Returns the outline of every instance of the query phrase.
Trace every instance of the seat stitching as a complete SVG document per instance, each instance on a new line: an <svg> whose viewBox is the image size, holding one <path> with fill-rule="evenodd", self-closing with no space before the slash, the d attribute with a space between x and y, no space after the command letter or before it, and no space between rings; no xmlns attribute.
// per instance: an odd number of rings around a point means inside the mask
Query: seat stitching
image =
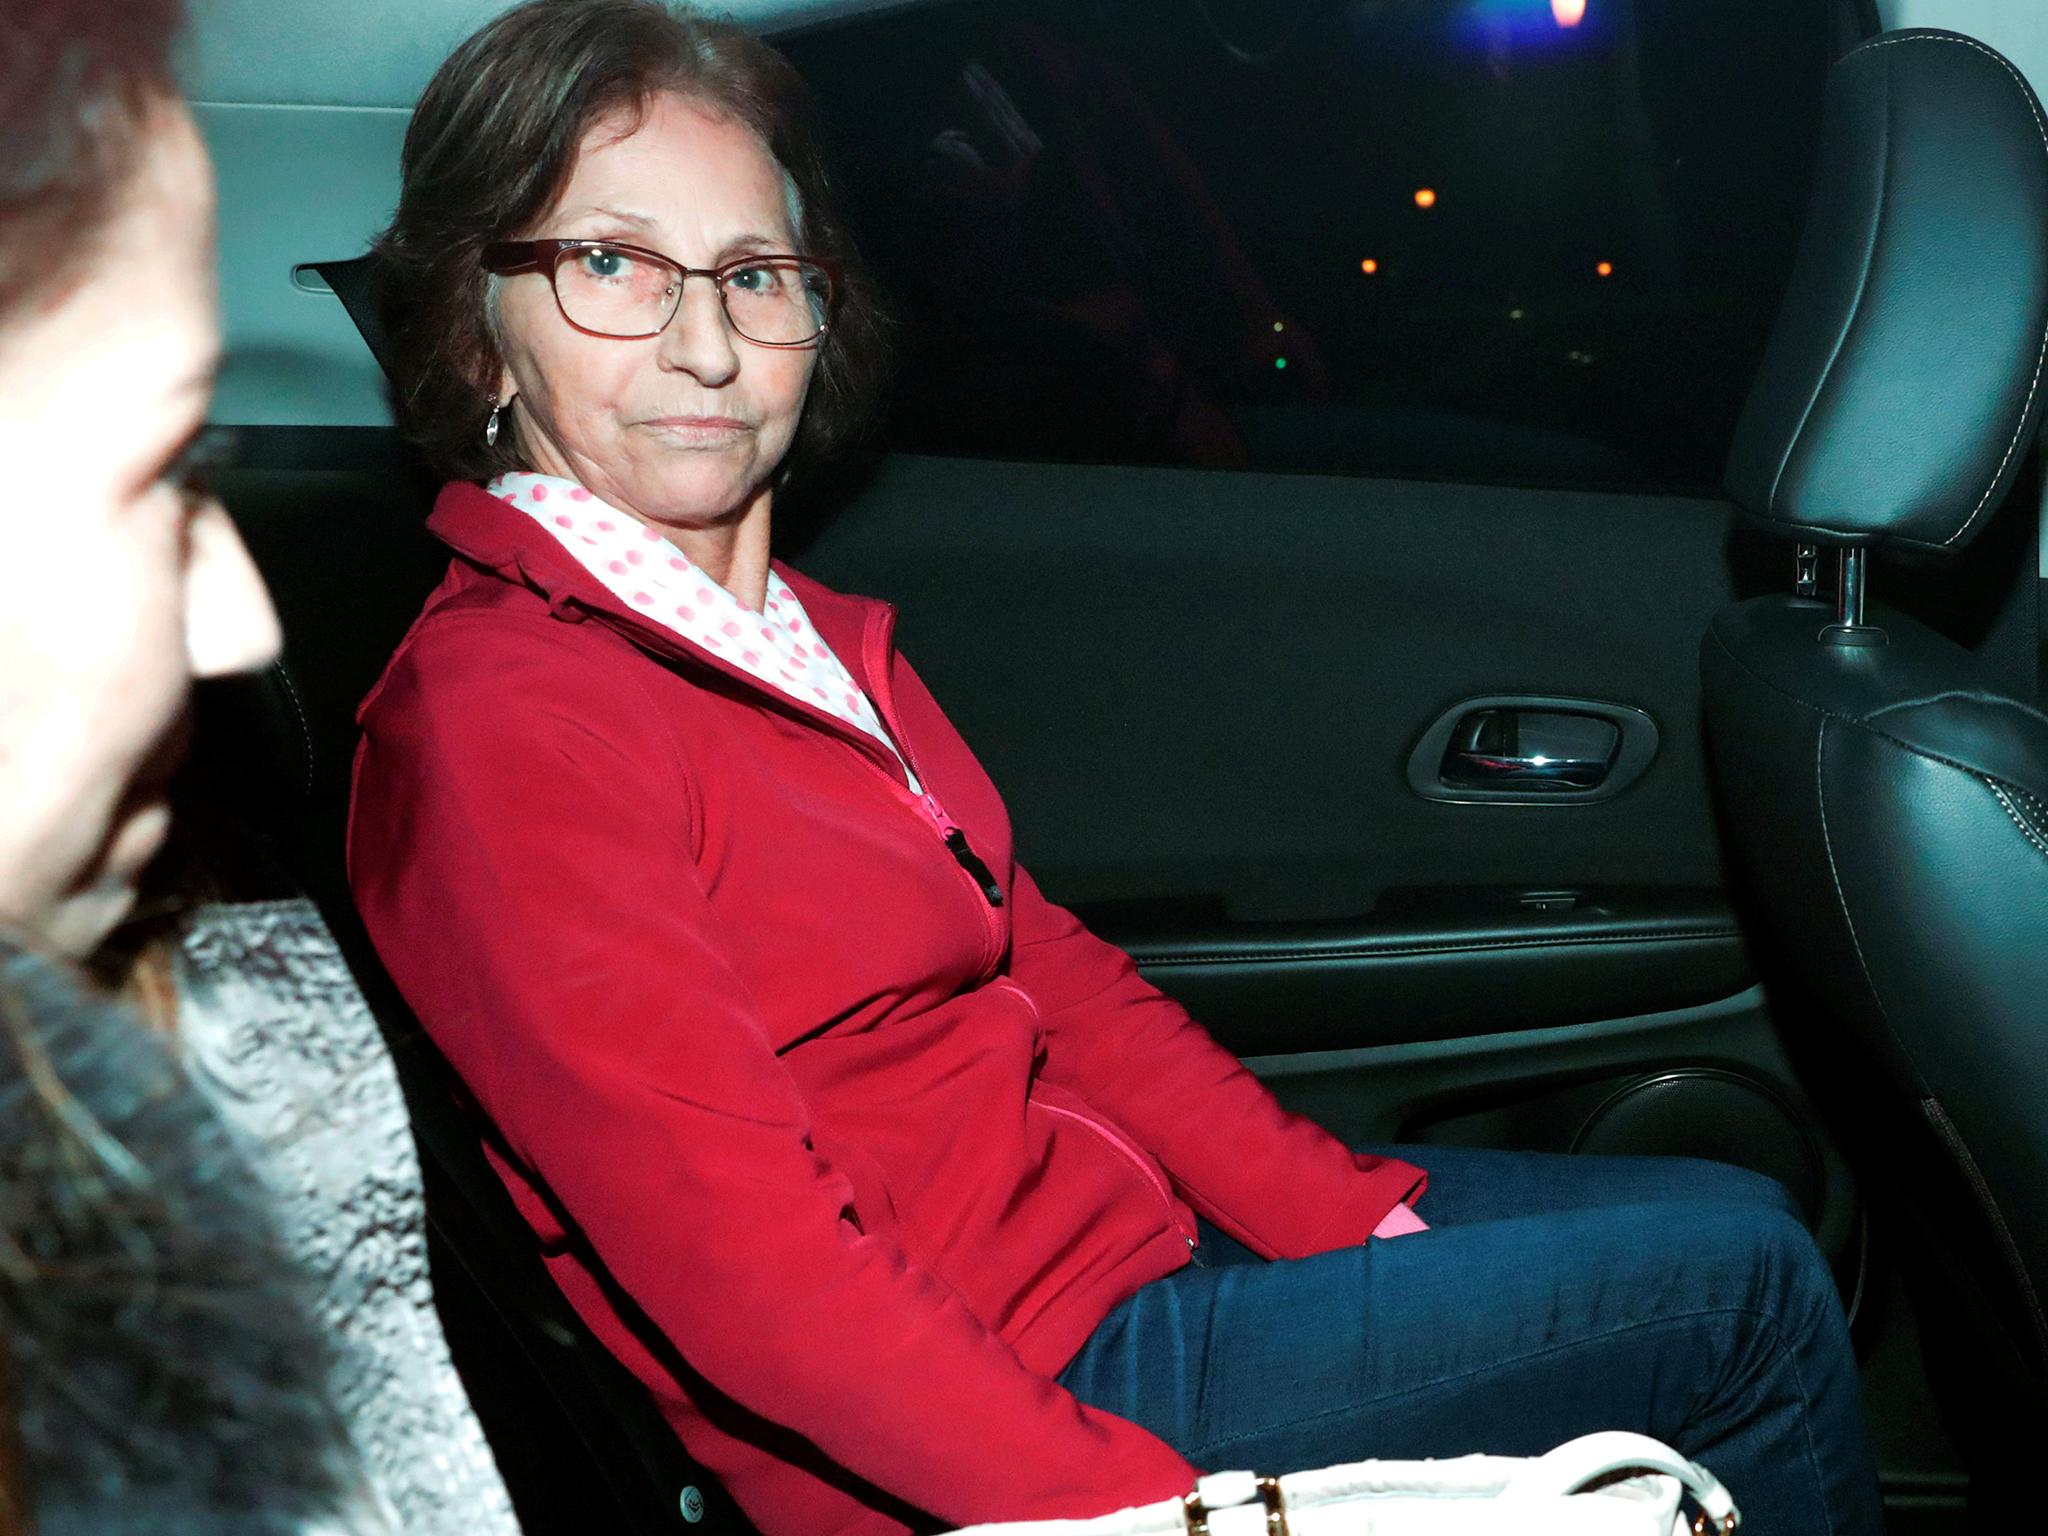
<svg viewBox="0 0 2048 1536"><path fill-rule="evenodd" d="M1817 733L1815 767L1820 829L1831 878L1837 898L1866 986L1888 1031L1894 1033L1883 1000L1872 976L1840 878L1828 826L1823 767L1826 732L1830 721L1823 717Z"/></svg>
<svg viewBox="0 0 2048 1536"><path fill-rule="evenodd" d="M2048 843L2033 828L2018 810L2000 782L1980 774L2008 816L2037 851L2048 857Z"/></svg>
<svg viewBox="0 0 2048 1536"><path fill-rule="evenodd" d="M1960 699L1970 703L2014 709L2033 720L2048 726L2048 718L2038 710L2017 700L1995 694L1960 688L1950 688L1912 698L1898 700L1871 711L1865 720L1873 720L1884 714Z"/></svg>
<svg viewBox="0 0 2048 1536"><path fill-rule="evenodd" d="M313 795L315 780L315 751L308 718L284 661L280 659L271 667L282 684L298 720L305 748L306 775L305 792L309 799Z"/></svg>
<svg viewBox="0 0 2048 1536"><path fill-rule="evenodd" d="M1388 943L1244 952L1205 950L1166 953L1155 958L1141 958L1140 963L1148 967L1229 963L1257 964L1277 961L1396 957L1405 955L1451 953L1654 941L1693 942L1741 937L1739 929L1732 927L1673 930L1639 929L1603 934L1549 936L1411 945Z"/></svg>
<svg viewBox="0 0 2048 1536"><path fill-rule="evenodd" d="M1946 547L1953 544L1970 530L1984 510L2019 445L2042 375L2044 363L2048 363L2048 329L2044 329L2042 340L2026 399L2012 438L1985 492L1965 522L1938 547ZM1960 37L1919 36L1896 38L1867 45L1873 50L1914 42L1960 44L1985 55L2002 67L2019 88L2022 100L2027 103L2042 142L2044 158L2048 158L2048 123L2044 123L2040 108L2013 65L1993 50L1971 39Z"/></svg>
<svg viewBox="0 0 2048 1536"><path fill-rule="evenodd" d="M1735 654L1717 630L1709 630L1709 638L1737 669L1759 686L1774 693L1795 706L1822 717L1821 731L1823 743L1826 721L1850 725L1925 760L1939 763L1977 778L1985 777L1979 770L1906 741L1862 722L1839 715L1790 693L1757 672ZM1923 1084L1928 1078L1912 1050L1891 1025L1881 996L1877 993L1845 902L1826 827L1823 784L1819 786L1822 795L1821 830L1838 898L1870 994L1896 1049Z"/></svg>
<svg viewBox="0 0 2048 1536"><path fill-rule="evenodd" d="M1937 1138L1960 1168L1968 1184L1989 1215L1994 1234L2004 1256L2016 1275L2035 1330L2037 1346L2048 1355L2048 1319L2044 1314L2030 1274L2003 1212L1969 1149L1939 1100L1931 1096L1921 1101L1922 1109L1934 1126Z"/></svg>
<svg viewBox="0 0 2048 1536"><path fill-rule="evenodd" d="M1854 727L1928 761L1939 763L1975 777L1984 777L1982 770L1954 758L1930 750L1871 724L1868 719L1859 719L1830 710L1793 694L1756 671L1734 653L1718 633L1710 630L1710 638L1729 660L1755 683L1797 706L1836 722ZM2004 701L2034 717L2038 713L2014 701ZM1944 693L1936 698L1952 696Z"/></svg>
<svg viewBox="0 0 2048 1536"><path fill-rule="evenodd" d="M1998 779L1998 783L2015 801L2021 813L2037 830L2048 826L2048 801L2008 780ZM1996 778L1995 774L1986 777Z"/></svg>

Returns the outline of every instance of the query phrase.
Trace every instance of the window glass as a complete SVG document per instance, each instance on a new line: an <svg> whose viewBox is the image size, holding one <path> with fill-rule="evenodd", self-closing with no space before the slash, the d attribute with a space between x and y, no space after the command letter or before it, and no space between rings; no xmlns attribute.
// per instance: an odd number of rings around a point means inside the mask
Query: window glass
<svg viewBox="0 0 2048 1536"><path fill-rule="evenodd" d="M1179 464L1531 483L1697 486L1713 484L1790 266L1838 21L1838 0L1032 0L957 0L826 27L787 43L816 90L839 151L844 202L899 321L900 377L886 445L908 451L1092 462Z"/></svg>

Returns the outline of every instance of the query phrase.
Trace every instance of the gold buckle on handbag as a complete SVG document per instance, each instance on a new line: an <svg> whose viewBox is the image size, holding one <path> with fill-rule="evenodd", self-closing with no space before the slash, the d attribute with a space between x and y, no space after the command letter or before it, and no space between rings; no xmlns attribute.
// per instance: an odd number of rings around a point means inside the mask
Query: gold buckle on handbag
<svg viewBox="0 0 2048 1536"><path fill-rule="evenodd" d="M1696 1516L1692 1529L1695 1536L1732 1536L1738 1527L1738 1516L1733 1512L1712 1523L1708 1514L1704 1510Z"/></svg>
<svg viewBox="0 0 2048 1536"><path fill-rule="evenodd" d="M1256 1480L1257 1491L1266 1516L1266 1536L1290 1536L1284 1500L1278 1479L1260 1475ZM1199 1485L1183 1498L1183 1512L1187 1536L1211 1536L1207 1518L1213 1511L1203 1502Z"/></svg>

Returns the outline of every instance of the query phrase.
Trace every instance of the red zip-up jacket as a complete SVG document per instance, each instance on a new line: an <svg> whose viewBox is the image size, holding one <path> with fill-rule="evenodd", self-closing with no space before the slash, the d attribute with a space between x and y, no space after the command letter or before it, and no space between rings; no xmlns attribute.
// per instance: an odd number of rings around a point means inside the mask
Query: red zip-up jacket
<svg viewBox="0 0 2048 1536"><path fill-rule="evenodd" d="M572 1305L650 1390L683 1440L769 1536L902 1532L891 1497L951 1523L1095 1514L1188 1491L1194 1470L1148 1431L1080 1404L1052 1379L1116 1302L1188 1262L1197 1211L1265 1256L1300 1256L1360 1241L1423 1177L1409 1164L1357 1156L1271 1095L1114 949L1042 897L1014 857L998 792L892 643L893 608L829 591L778 565L819 631L867 693L928 795L914 796L885 746L631 612L528 518L471 484L444 489L429 525L458 555L362 709L348 846L353 893L390 974L499 1133L490 1152ZM674 1349L650 1348L621 1292Z"/></svg>

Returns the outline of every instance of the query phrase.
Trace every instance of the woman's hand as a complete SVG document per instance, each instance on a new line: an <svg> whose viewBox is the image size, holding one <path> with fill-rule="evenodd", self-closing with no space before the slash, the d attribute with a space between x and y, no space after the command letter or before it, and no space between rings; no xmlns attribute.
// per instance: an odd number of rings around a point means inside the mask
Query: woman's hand
<svg viewBox="0 0 2048 1536"><path fill-rule="evenodd" d="M1407 1203L1395 1205L1373 1230L1370 1237L1386 1239L1428 1230L1428 1226Z"/></svg>

